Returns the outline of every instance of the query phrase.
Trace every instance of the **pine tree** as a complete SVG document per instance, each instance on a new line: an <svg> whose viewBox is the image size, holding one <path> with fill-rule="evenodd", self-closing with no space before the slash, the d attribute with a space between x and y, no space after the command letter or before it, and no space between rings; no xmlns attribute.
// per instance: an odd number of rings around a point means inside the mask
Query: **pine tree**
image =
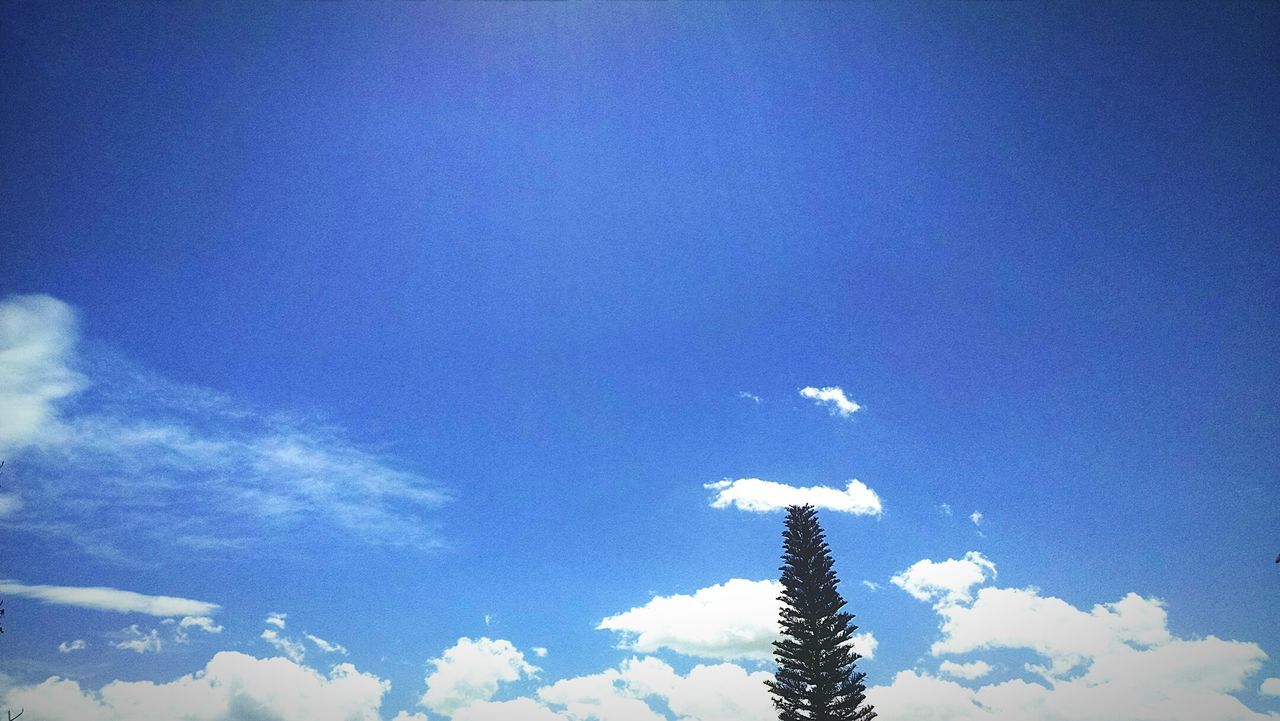
<svg viewBox="0 0 1280 721"><path fill-rule="evenodd" d="M780 622L784 636L773 644L778 667L774 680L767 682L781 721L871 721L876 715L871 705L865 702L864 674L855 670L855 663L861 656L851 649L851 638L857 627L852 623L853 615L842 610L846 603L837 590L838 580L832 568L833 562L814 507L806 505L788 507L784 537Z"/></svg>

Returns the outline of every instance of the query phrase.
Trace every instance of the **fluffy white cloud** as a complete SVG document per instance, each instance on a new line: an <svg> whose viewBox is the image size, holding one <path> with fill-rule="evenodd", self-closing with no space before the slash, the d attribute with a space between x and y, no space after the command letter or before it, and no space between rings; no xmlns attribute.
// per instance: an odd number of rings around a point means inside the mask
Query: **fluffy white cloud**
<svg viewBox="0 0 1280 721"><path fill-rule="evenodd" d="M880 515L883 509L881 500L875 492L857 479L849 480L844 490L825 486L795 487L775 482L754 478L744 478L735 480L725 479L717 482L705 484L705 488L717 491L710 505L714 508L724 508L732 506L740 510L752 512L770 512L782 510L791 505L812 505L817 508L860 515Z"/></svg>
<svg viewBox="0 0 1280 721"><path fill-rule="evenodd" d="M87 646L86 640L81 639L77 639L69 642L64 641L59 644L58 649L59 653L68 653L79 650L84 650Z"/></svg>
<svg viewBox="0 0 1280 721"><path fill-rule="evenodd" d="M19 517L19 526L113 560L127 560L163 536L163 546L213 551L262 545L264 540L290 543L299 524L319 520L360 540L429 549L441 544L423 514L448 501L447 494L416 473L398 468L390 459L354 445L323 420L294 415L261 413L205 389L168 382L107 355L76 355L77 328L71 307L47 296L19 296L0 301L0 456L22 459L22 496L0 494L0 518ZM99 512L103 504L113 508L113 523L102 524ZM75 394L75 407L60 413L59 400ZM164 535L172 528L187 529L181 536ZM201 503L189 503L194 493Z"/></svg>
<svg viewBox="0 0 1280 721"><path fill-rule="evenodd" d="M77 335L76 319L73 310L64 303L46 295L7 296L0 304L0 456L5 456L29 444L50 440L50 436L60 433L55 405L58 400L72 394L84 385L84 379L71 368L70 362Z"/></svg>
<svg viewBox="0 0 1280 721"><path fill-rule="evenodd" d="M1271 677L1266 679L1260 684L1259 691L1260 694L1270 696L1280 696L1280 678Z"/></svg>
<svg viewBox="0 0 1280 721"><path fill-rule="evenodd" d="M979 511L975 510L969 517L970 521L976 526L981 526L984 518L984 514Z"/></svg>
<svg viewBox="0 0 1280 721"><path fill-rule="evenodd" d="M799 391L801 396L814 400L819 405L825 405L831 414L847 417L859 410L861 406L847 398L843 390L837 386L818 388L812 386L803 388Z"/></svg>
<svg viewBox="0 0 1280 721"><path fill-rule="evenodd" d="M945 660L938 666L941 673L958 678L972 680L988 675L992 670L992 666L984 661L976 661L968 663L957 663L949 660Z"/></svg>
<svg viewBox="0 0 1280 721"><path fill-rule="evenodd" d="M764 681L772 676L766 672L750 672L734 664L698 665L682 676L661 660L651 657L628 659L617 669L609 669L602 673L562 680L538 690L537 695L541 701L558 709L571 721L665 721L666 717L651 706L650 699L664 704L676 717L686 721L764 721L776 718Z"/></svg>
<svg viewBox="0 0 1280 721"><path fill-rule="evenodd" d="M523 653L507 640L494 640L484 637L475 640L463 637L438 658L427 661L435 668L425 677L426 691L418 703L427 709L447 716L471 704L491 700L501 683L512 682L536 674L539 669L526 661Z"/></svg>
<svg viewBox="0 0 1280 721"><path fill-rule="evenodd" d="M772 659L773 643L781 634L778 623L782 586L778 581L733 579L723 583L700 589L691 594L656 596L644 605L603 619L596 628L622 633L621 648L644 653L653 653L665 648L683 655L726 660L745 659L761 661ZM877 642L871 633L859 633L853 639L854 648L865 657L873 657Z"/></svg>
<svg viewBox="0 0 1280 721"><path fill-rule="evenodd" d="M189 721L245 721L249 719L280 721L379 721L381 699L390 684L372 675L361 673L349 664L338 664L326 675L283 658L260 659L234 652L217 653L202 671L165 683L113 681L96 691L85 690L75 681L54 677L35 685L10 687L3 695L4 707L38 709L43 721L170 721L179 718Z"/></svg>
<svg viewBox="0 0 1280 721"><path fill-rule="evenodd" d="M657 596L644 605L603 619L596 628L623 633L622 647L644 653L654 652L664 647L685 655L724 659L769 659L772 655L772 642L779 636L778 622L780 583L772 580L753 581L742 579L733 580L701 589L690 595Z"/></svg>
<svg viewBox="0 0 1280 721"><path fill-rule="evenodd" d="M1161 602L1131 594L1117 602L1097 605L1089 612L1080 610L1060 599L1042 596L1032 590L988 587L980 590L971 606L955 604L940 607L942 637L930 648L933 655L960 654L995 648L1027 649L1048 660L1049 667L1034 667L1037 672L1059 676L1087 661L1112 654L1131 644L1146 647L1169 643L1172 639L1167 627L1167 617Z"/></svg>
<svg viewBox="0 0 1280 721"><path fill-rule="evenodd" d="M1134 594L1084 610L1031 589L981 588L974 597L969 590L984 581L987 569L994 575L994 563L966 556L977 568L921 562L902 574L900 585L921 600L932 602L941 619L941 636L931 647L933 655L972 654L993 650L1030 655L1026 669L1041 676L1043 684L1014 679L972 688L919 671L900 671L888 685L871 688L867 694L882 716L911 721L943 719L1090 721L1105 717L1111 721L1189 721L1209 718L1239 721L1276 721L1277 715L1254 712L1234 696L1267 657L1256 644L1215 638L1179 639L1170 632L1163 602ZM946 660L939 671L967 681L985 676L993 669L982 660L962 664Z"/></svg>
<svg viewBox="0 0 1280 721"><path fill-rule="evenodd" d="M530 698L519 698L508 701L478 701L461 708L451 715L452 721L573 721L568 717L556 712Z"/></svg>
<svg viewBox="0 0 1280 721"><path fill-rule="evenodd" d="M107 587L89 587L42 585L31 585L9 580L0 580L0 594L30 598L50 604L72 606L92 610L137 613L160 617L197 616L207 616L220 610L219 604L177 597L149 595Z"/></svg>
<svg viewBox="0 0 1280 721"><path fill-rule="evenodd" d="M972 600L972 587L985 583L989 576L994 579L996 575L996 566L978 551L970 551L960 559L953 559L937 562L927 559L921 560L891 578L890 582L906 591L918 600L929 601L942 605L949 605Z"/></svg>

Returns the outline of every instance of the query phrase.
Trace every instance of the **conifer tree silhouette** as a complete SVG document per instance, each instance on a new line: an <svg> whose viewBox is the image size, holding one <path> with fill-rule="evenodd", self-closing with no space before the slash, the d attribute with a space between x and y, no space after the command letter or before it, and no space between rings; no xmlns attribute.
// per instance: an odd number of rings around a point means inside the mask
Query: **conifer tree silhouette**
<svg viewBox="0 0 1280 721"><path fill-rule="evenodd" d="M871 705L865 702L864 674L855 670L855 663L861 656L851 648L851 638L857 627L852 623L853 615L842 610L846 603L838 591L832 558L814 507L805 505L788 507L785 525L780 618L783 635L774 645L778 668L774 679L767 682L781 721L870 721L877 716Z"/></svg>

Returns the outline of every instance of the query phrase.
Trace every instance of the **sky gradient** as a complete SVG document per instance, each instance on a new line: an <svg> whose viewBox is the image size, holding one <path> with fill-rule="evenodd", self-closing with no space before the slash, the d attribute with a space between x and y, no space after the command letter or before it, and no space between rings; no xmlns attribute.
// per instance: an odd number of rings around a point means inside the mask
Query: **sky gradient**
<svg viewBox="0 0 1280 721"><path fill-rule="evenodd" d="M861 642L871 702L893 719L1274 719L1280 717L1280 566L1280 181L1280 6L1273 4L580 4L0 6L0 517L2 521L0 702L45 719L429 719L433 721L760 721L771 716L765 693L785 504L817 502Z"/></svg>

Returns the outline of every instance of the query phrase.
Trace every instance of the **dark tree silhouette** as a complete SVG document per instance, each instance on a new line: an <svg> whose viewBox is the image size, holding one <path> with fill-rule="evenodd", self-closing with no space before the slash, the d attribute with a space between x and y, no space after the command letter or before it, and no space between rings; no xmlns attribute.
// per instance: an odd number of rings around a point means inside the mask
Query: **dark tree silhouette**
<svg viewBox="0 0 1280 721"><path fill-rule="evenodd" d="M861 656L851 649L852 634L858 628L852 623L853 615L842 610L846 603L837 590L838 580L832 568L833 562L814 507L807 505L788 507L784 535L784 548L781 580L783 587L780 620L784 637L773 643L778 667L774 680L767 682L781 721L869 721L876 717L873 707L865 702L864 674L855 670L855 663Z"/></svg>

